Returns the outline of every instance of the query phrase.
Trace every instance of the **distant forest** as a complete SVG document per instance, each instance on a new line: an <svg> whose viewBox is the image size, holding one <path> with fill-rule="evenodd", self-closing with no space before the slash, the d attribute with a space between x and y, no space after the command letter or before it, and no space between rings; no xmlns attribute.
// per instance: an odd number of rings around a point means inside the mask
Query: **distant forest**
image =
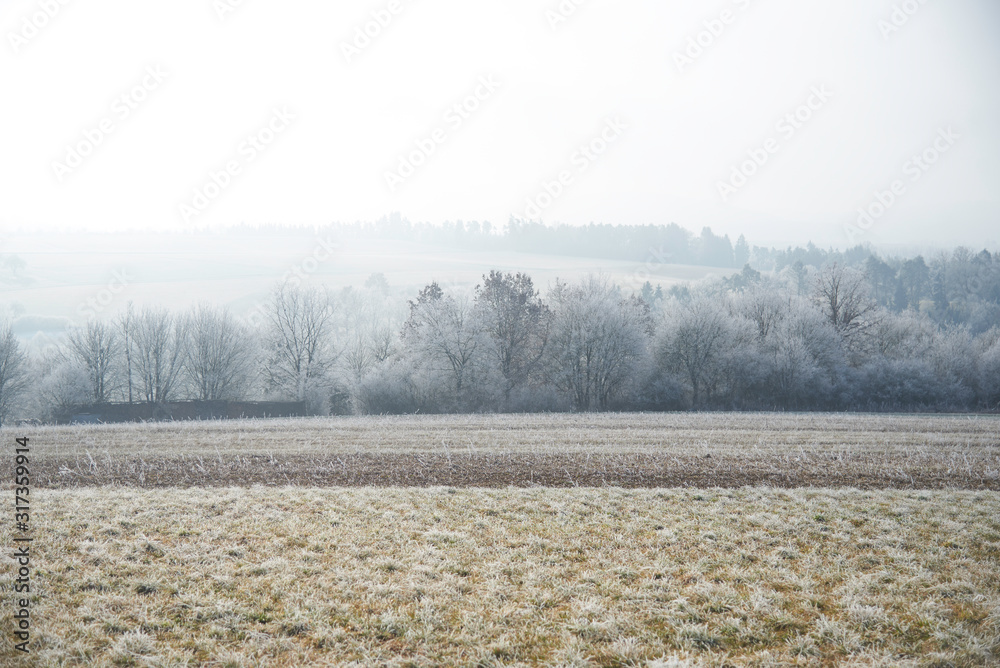
<svg viewBox="0 0 1000 668"><path fill-rule="evenodd" d="M489 222L469 221L446 221L442 224L412 223L396 213L372 223L336 224L321 228L320 233L331 233L342 238L369 238L408 241L443 247L475 251L498 250L589 258L645 262L651 259L661 263L701 265L724 268L742 267L750 258L751 250L742 234L734 243L727 236L717 236L707 227L697 236L676 224L660 225L622 225L592 224L584 226L557 225L553 226L511 218L503 227L497 227ZM289 232L286 226L231 227L232 232L283 234ZM314 228L299 228L314 234Z"/></svg>
<svg viewBox="0 0 1000 668"><path fill-rule="evenodd" d="M502 250L659 264L687 264L744 270L724 285L736 291L767 274L782 274L800 296L809 293L812 272L831 264L857 269L864 276L869 294L880 307L892 312L919 311L939 325L968 325L974 333L981 333L1000 324L1000 254L960 247L928 257L885 256L863 244L843 250L823 249L811 243L803 247L780 249L749 245L741 234L734 245L727 235L717 236L706 226L698 236L677 225L620 225L552 226L512 219L501 229L476 221L447 221L442 225L412 223L395 213L374 223L337 224L321 230L340 236L403 240L468 250ZM674 296L685 294L690 288L676 285L671 292ZM651 300L657 286L646 286L647 301ZM261 233L269 228L233 228ZM276 226L270 230L277 233L288 229Z"/></svg>
<svg viewBox="0 0 1000 668"><path fill-rule="evenodd" d="M160 403L184 399L304 401L313 414L450 412L734 409L745 410L1000 411L1000 254L959 248L930 257L889 258L860 247L841 252L808 247L781 251L752 249L740 272L665 289L648 282L633 293L599 276L555 285L542 295L529 275L491 271L472 289L444 289L433 281L414 294L390 285L382 274L374 274L362 285L333 290L322 286L276 285L267 304L245 319L215 305L202 304L183 312L129 306L110 318L87 320L40 354L28 354L8 324L0 324L0 419L28 417L47 420L78 405L123 402ZM536 234L563 248L573 239L596 255L603 233L618 243L603 253L635 253L634 259L648 260L648 240L668 239L674 227L548 229L512 224L502 236L468 224L432 229L406 224L394 233L389 220L380 232L348 225L346 232L439 242L429 237L449 234L463 243L518 244ZM697 239L683 234L671 252L702 253L704 241L720 239L706 233Z"/></svg>
<svg viewBox="0 0 1000 668"><path fill-rule="evenodd" d="M895 266L907 258L882 257L868 245L856 245L845 250L824 249L810 243L803 247L772 248L750 244L742 233L733 242L728 235L717 235L707 226L698 235L674 223L666 224L631 225L591 224L582 226L552 225L512 218L503 226L477 221L446 221L442 224L414 223L396 213L373 222L293 228L305 234L329 234L342 238L367 238L408 241L464 250L505 250L527 253L666 264L683 264L739 269L748 264L757 271L779 271L798 263L806 267L818 267L835 262L844 266L862 266L872 254ZM232 233L261 233L288 234L288 226L238 226L228 229ZM925 263L939 263L952 254L943 251L934 257L925 259ZM969 258L976 253L960 248L957 259Z"/></svg>

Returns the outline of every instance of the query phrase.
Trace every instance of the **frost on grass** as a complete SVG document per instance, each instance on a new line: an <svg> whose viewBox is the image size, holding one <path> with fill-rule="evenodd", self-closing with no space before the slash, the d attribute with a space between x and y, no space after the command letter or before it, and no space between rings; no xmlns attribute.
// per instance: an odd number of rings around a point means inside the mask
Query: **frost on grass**
<svg viewBox="0 0 1000 668"><path fill-rule="evenodd" d="M562 665L710 666L735 665L996 665L1000 646L1000 496L995 492L726 489L326 489L259 488L210 490L37 490L34 628L37 665L97 666L244 665ZM0 647L0 664L11 660L10 645ZM10 638L11 619L0 620L0 632Z"/></svg>
<svg viewBox="0 0 1000 668"><path fill-rule="evenodd" d="M33 482L36 487L91 487L117 485L136 487L220 487L260 485L299 485L305 487L375 486L530 487L854 487L868 489L1000 489L1000 417L785 414L630 414L408 416L178 422L135 425L82 425L28 428L33 446ZM0 480L13 478L13 459L0 459Z"/></svg>

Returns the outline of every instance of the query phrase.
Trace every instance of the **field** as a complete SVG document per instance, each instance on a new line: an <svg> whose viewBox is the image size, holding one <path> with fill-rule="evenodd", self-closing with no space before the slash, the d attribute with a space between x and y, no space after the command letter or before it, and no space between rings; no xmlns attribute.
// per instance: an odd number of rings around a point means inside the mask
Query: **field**
<svg viewBox="0 0 1000 668"><path fill-rule="evenodd" d="M34 665L238 666L357 665L885 665L996 666L1000 650L1000 421L995 417L742 414L549 416L433 416L26 428L32 444L33 601ZM11 650L12 620L6 613L0 620L0 665L28 665ZM0 465L4 494L11 494L9 460ZM11 546L11 523L0 521L0 545Z"/></svg>
<svg viewBox="0 0 1000 668"><path fill-rule="evenodd" d="M884 416L809 414L580 414L576 415L415 416L47 427L25 431L35 442L34 483L48 487L122 485L138 487L264 485L361 486L505 486L737 487L749 485L927 489L1000 489L1000 416ZM10 461L0 461L0 475L9 480Z"/></svg>

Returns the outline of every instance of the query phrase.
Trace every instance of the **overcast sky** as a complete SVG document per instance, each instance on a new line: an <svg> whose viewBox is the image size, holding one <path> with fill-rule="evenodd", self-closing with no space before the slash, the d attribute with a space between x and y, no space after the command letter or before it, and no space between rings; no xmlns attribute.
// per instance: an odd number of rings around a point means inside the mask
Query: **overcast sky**
<svg viewBox="0 0 1000 668"><path fill-rule="evenodd" d="M747 236L755 243L923 243L980 245L1000 239L1000 4L992 0L830 0L739 0L672 2L647 0L505 1L427 0L320 3L289 0L175 0L171 2L0 0L0 136L0 226L173 229L246 223L315 223L376 219L394 210L415 221L488 220L501 226L511 215L564 223L669 223ZM878 215L858 221L859 207Z"/></svg>

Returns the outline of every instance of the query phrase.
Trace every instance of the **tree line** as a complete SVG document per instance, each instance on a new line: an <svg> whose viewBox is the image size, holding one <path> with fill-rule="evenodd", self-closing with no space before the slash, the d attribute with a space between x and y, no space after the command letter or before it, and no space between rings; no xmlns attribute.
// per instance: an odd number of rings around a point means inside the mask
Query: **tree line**
<svg viewBox="0 0 1000 668"><path fill-rule="evenodd" d="M476 251L501 251L630 261L701 265L724 268L739 268L751 258L751 247L741 234L734 243L727 235L717 235L707 226L698 235L676 224L617 225L598 223L578 226L563 224L552 225L511 217L506 224L498 226L486 221L447 220L440 224L422 222L414 223L396 213L371 222L331 225L314 231L341 239L361 238L416 242L433 246ZM233 233L269 232L288 233L285 227L247 227L235 227Z"/></svg>
<svg viewBox="0 0 1000 668"><path fill-rule="evenodd" d="M112 402L164 402L183 399L304 401L315 414L517 411L695 410L998 410L1000 395L1000 256L958 251L943 267L944 279L920 257L893 264L872 255L853 267L837 262L803 269L793 263L780 271L760 272L749 266L727 278L663 289L648 283L630 293L601 275L569 283L558 281L543 295L527 274L492 271L470 290L429 283L411 298L392 290L382 274L372 275L362 287L334 291L322 286L278 285L251 318L238 317L225 308L202 304L183 312L129 305L111 319L89 319L40 355L29 355L7 325L0 327L0 418L23 416L48 419L74 406Z"/></svg>

